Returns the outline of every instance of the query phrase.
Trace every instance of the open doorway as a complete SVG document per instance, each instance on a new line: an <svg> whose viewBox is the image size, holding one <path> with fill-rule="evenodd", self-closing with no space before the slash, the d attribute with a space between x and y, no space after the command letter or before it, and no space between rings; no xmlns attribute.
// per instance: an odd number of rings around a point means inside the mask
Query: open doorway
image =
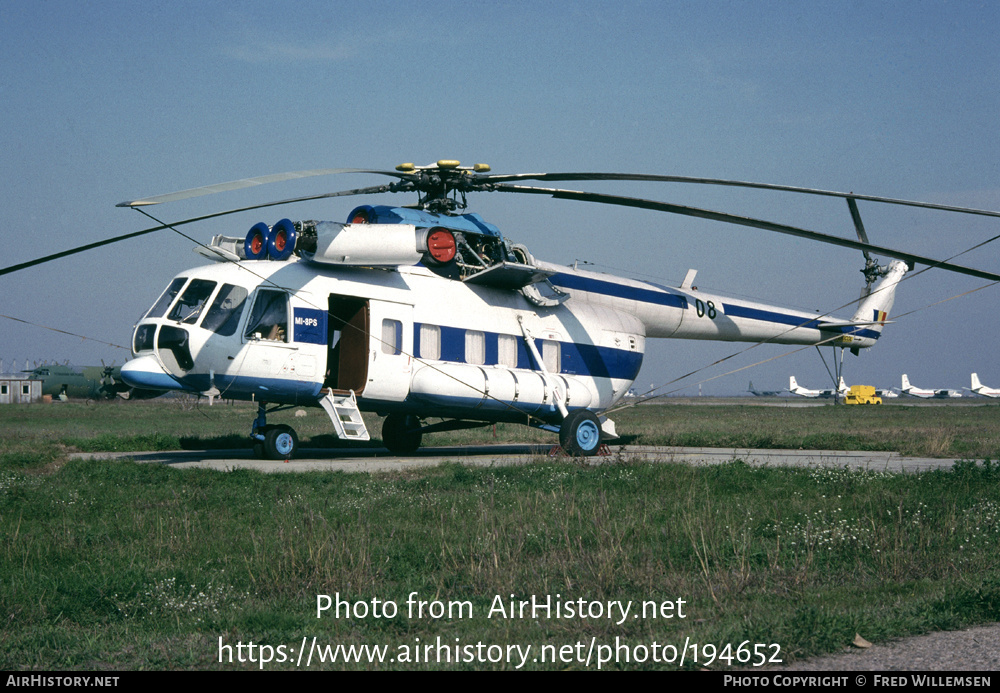
<svg viewBox="0 0 1000 693"><path fill-rule="evenodd" d="M356 394L361 394L367 381L369 332L369 306L367 300L354 297L330 295L328 309L327 368L324 386L333 390L345 392L352 389Z"/></svg>

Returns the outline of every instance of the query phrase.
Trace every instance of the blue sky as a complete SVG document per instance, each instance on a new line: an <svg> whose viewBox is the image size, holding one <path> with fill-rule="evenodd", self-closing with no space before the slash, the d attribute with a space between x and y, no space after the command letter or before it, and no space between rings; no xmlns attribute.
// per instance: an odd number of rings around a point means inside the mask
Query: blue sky
<svg viewBox="0 0 1000 693"><path fill-rule="evenodd" d="M391 168L402 161L429 163L441 158L488 162L495 172L582 171L639 172L740 179L1000 209L1000 139L996 135L1000 101L1000 5L994 2L366 2L59 2L8 0L0 8L0 96L4 102L0 202L5 265L152 225L135 211L114 208L122 200L279 171L334 167ZM859 294L861 253L755 231L643 211L498 194L476 196L471 206L540 258L556 262L591 261L601 270L677 285L691 266L702 289L813 309L832 310ZM128 345L133 325L175 273L199 263L187 240L166 231L0 278L0 313L85 336L86 340L0 318L0 356L6 369L25 360L123 361L129 353L100 343ZM973 370L989 385L999 385L997 287L931 306L985 283L933 270L902 284L893 314L911 313L889 326L877 348L847 361L847 381L898 387L901 372L922 387L965 387ZM698 205L851 237L853 227L844 201L676 185L599 183L565 186ZM860 204L871 242L946 258L1000 232L1000 220ZM362 175L301 181L173 203L152 210L167 221L272 199L379 183ZM827 386L829 377L813 349L703 383L706 395L739 392L751 378L758 387L781 388L792 374L807 387ZM743 349L746 345L652 340L638 385L658 384ZM413 202L395 195L373 200L351 199L238 215L187 229L202 241L217 233L239 235L256 222L284 217L342 220L353 204ZM791 350L772 345L732 359L685 383L717 375ZM995 243L961 258L961 263L1000 272Z"/></svg>

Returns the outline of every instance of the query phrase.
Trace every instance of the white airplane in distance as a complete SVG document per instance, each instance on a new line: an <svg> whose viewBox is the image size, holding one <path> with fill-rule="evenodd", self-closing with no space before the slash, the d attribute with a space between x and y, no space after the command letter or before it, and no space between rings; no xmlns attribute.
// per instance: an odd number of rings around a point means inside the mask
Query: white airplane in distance
<svg viewBox="0 0 1000 693"><path fill-rule="evenodd" d="M996 398L1000 397L1000 388L992 388L982 385L977 374L978 373L971 373L971 391L976 394L987 397Z"/></svg>
<svg viewBox="0 0 1000 693"><path fill-rule="evenodd" d="M840 377L838 390L829 389L817 390L809 389L799 386L794 376L790 376L789 391L793 394L805 397L816 398L832 398L836 394L845 395L851 390L845 383L842 377Z"/></svg>
<svg viewBox="0 0 1000 693"><path fill-rule="evenodd" d="M961 397L961 393L955 390L947 389L940 389L932 390L913 387L910 383L907 374L902 374L901 392L906 395L915 397L926 398L956 398Z"/></svg>
<svg viewBox="0 0 1000 693"><path fill-rule="evenodd" d="M876 389L876 396L883 398L898 398L900 395L890 388L891 389Z"/></svg>

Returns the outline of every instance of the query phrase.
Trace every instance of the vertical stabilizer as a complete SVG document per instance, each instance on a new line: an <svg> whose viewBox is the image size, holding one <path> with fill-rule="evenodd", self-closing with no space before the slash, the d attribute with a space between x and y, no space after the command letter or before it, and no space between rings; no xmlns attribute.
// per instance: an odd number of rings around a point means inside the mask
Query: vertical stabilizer
<svg viewBox="0 0 1000 693"><path fill-rule="evenodd" d="M861 301L852 319L856 322L870 322L874 324L867 328L880 334L894 302L896 287L907 271L906 263L894 259L889 265L883 277L874 285L869 293Z"/></svg>

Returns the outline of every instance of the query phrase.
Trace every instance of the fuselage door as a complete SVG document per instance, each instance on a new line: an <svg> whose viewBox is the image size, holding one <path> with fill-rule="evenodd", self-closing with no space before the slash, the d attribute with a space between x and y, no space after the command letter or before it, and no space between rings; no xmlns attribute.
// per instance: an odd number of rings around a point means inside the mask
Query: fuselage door
<svg viewBox="0 0 1000 693"><path fill-rule="evenodd" d="M368 369L368 377L364 393L365 398L393 401L402 401L409 393L413 364L413 324L412 305L372 300L370 304L371 320Z"/></svg>
<svg viewBox="0 0 1000 693"><path fill-rule="evenodd" d="M327 335L326 339L327 349L324 387L343 393L352 391L359 396L364 390L367 383L370 325L369 304L367 300L359 297L342 296L331 294L328 300L328 310L326 320Z"/></svg>

